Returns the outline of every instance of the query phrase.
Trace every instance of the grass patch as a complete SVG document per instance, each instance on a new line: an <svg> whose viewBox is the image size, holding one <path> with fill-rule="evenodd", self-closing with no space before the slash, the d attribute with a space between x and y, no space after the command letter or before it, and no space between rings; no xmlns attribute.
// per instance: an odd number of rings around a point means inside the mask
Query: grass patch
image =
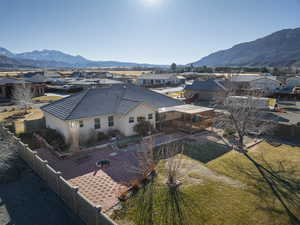
<svg viewBox="0 0 300 225"><path fill-rule="evenodd" d="M35 120L43 118L44 115L40 109L39 109L34 108L26 111L28 111L28 115L27 113L24 118L16 119L14 120L15 124L15 132L18 134L24 133L24 120ZM13 111L0 113L0 122L5 120L9 117L15 115L19 113L24 112L24 110L15 110Z"/></svg>
<svg viewBox="0 0 300 225"><path fill-rule="evenodd" d="M239 153L232 151L207 163L206 166L217 173L228 176L245 184L243 187L235 187L223 182L212 180L193 172L187 173L189 177L196 178L201 178L203 182L186 185L184 184L180 187L181 195L191 203L187 208L192 207L196 217L191 216L187 224L216 225L222 224L227 225L275 225L290 224L288 217L279 203L274 201L274 197L269 189L265 189L265 184L253 180L249 175L254 175L256 171L252 164ZM274 166L278 166L277 161L289 163L284 164L295 168L298 172L297 177L300 178L300 148L283 145L276 148L264 142L252 148L250 155L262 164L266 161ZM116 212L112 217L118 221L134 221L137 217L138 207L136 203L137 196L144 193L141 190L137 195L125 202L122 210ZM166 206L162 204L164 198L158 196L157 203L153 205L154 209L144 208L150 211L160 214L164 213ZM163 181L162 177L165 169L161 162L158 167L159 181ZM190 155L201 160L203 160L198 151ZM153 216L155 220L153 224L169 224L167 223L160 223L159 218ZM244 171L240 171L239 168L244 168Z"/></svg>
<svg viewBox="0 0 300 225"><path fill-rule="evenodd" d="M37 97L33 98L33 101L40 101L44 102L42 101L46 102L51 101L56 101L61 99L64 97L58 96L39 96L41 97Z"/></svg>

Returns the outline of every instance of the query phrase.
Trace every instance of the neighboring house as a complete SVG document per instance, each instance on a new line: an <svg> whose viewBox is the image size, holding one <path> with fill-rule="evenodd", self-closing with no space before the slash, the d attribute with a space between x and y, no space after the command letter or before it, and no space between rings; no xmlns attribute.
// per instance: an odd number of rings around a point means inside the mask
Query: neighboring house
<svg viewBox="0 0 300 225"><path fill-rule="evenodd" d="M107 72L94 72L80 71L76 71L74 72L73 72L71 76L77 78L88 78L86 79L93 78L107 78L107 77L109 73Z"/></svg>
<svg viewBox="0 0 300 225"><path fill-rule="evenodd" d="M56 72L52 71L54 72L46 71L45 70L44 75L46 78L62 78L62 75L60 73Z"/></svg>
<svg viewBox="0 0 300 225"><path fill-rule="evenodd" d="M220 81L215 79L209 79L204 81L200 80L195 80L192 85L187 85L184 90L185 92L185 97L188 99L194 98L192 99L198 100L211 101L215 99L219 96L225 94L226 88L222 85Z"/></svg>
<svg viewBox="0 0 300 225"><path fill-rule="evenodd" d="M300 86L300 76L294 76L296 77L291 77L286 80L286 86L289 87L295 87Z"/></svg>
<svg viewBox="0 0 300 225"><path fill-rule="evenodd" d="M169 86L175 86L186 83L185 82L185 78L182 76L181 76L174 74L154 74L148 73L150 74L144 74L138 77L137 82L138 85L145 87L150 87Z"/></svg>
<svg viewBox="0 0 300 225"><path fill-rule="evenodd" d="M184 86L179 86L179 87L163 88L151 89L152 91L162 94L166 95L173 98L182 99L184 98Z"/></svg>
<svg viewBox="0 0 300 225"><path fill-rule="evenodd" d="M68 85L73 85L71 86L79 87L84 89L94 87L101 87L107 85L118 84L123 83L123 82L115 80L109 79L81 79L83 80L78 80L69 82Z"/></svg>
<svg viewBox="0 0 300 225"><path fill-rule="evenodd" d="M229 77L229 81L231 82L233 86L239 89L246 89L250 88L250 83L255 80L259 79L266 78L270 80L277 80L277 77L275 76L253 75L233 75Z"/></svg>
<svg viewBox="0 0 300 225"><path fill-rule="evenodd" d="M273 79L265 78L260 78L258 79L257 79L250 81L250 88L253 90L259 90L264 92L265 93L275 93L273 92L281 87L281 83L278 81Z"/></svg>
<svg viewBox="0 0 300 225"><path fill-rule="evenodd" d="M107 132L111 130L118 130L123 134L127 136L135 135L134 126L141 120L148 120L155 128L156 124L156 114L160 108L174 106L183 104L182 102L149 90L130 84L117 84L106 87L89 89L58 101L51 103L41 108L44 113L47 127L54 129L61 133L69 143L74 132L79 134L81 144L89 141L94 132Z"/></svg>
<svg viewBox="0 0 300 225"><path fill-rule="evenodd" d="M15 88L20 87L24 85L31 88L32 92L34 97L41 96L43 96L45 92L45 85L39 83L35 83L28 81L20 79L12 78L0 78L0 97L10 99L12 98L13 92Z"/></svg>

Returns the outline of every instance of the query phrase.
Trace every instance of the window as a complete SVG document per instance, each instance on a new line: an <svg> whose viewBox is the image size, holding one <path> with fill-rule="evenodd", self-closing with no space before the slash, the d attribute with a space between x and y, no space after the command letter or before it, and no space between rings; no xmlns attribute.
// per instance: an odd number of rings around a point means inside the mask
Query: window
<svg viewBox="0 0 300 225"><path fill-rule="evenodd" d="M79 126L82 127L84 127L84 123L81 119L79 122Z"/></svg>
<svg viewBox="0 0 300 225"><path fill-rule="evenodd" d="M153 118L153 114L148 114L148 120L152 120Z"/></svg>
<svg viewBox="0 0 300 225"><path fill-rule="evenodd" d="M145 117L141 116L139 117L137 117L137 121L139 122L145 120Z"/></svg>
<svg viewBox="0 0 300 225"><path fill-rule="evenodd" d="M108 119L108 125L109 127L113 127L114 125L114 117L113 116L109 116Z"/></svg>
<svg viewBox="0 0 300 225"><path fill-rule="evenodd" d="M96 129L100 129L101 127L100 120L101 119L98 118L94 119L94 128Z"/></svg>
<svg viewBox="0 0 300 225"><path fill-rule="evenodd" d="M134 117L129 117L129 123L134 123Z"/></svg>

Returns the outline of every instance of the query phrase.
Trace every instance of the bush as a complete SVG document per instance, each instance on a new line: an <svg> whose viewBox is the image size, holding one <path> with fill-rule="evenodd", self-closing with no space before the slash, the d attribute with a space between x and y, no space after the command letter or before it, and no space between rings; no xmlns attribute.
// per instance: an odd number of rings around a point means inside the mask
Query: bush
<svg viewBox="0 0 300 225"><path fill-rule="evenodd" d="M150 122L145 120L141 120L143 121L139 121L134 127L134 131L141 136L146 136L150 134L148 133L152 133L154 130L154 128Z"/></svg>
<svg viewBox="0 0 300 225"><path fill-rule="evenodd" d="M235 134L235 130L232 128L225 128L224 131L223 135L224 137L233 136Z"/></svg>
<svg viewBox="0 0 300 225"><path fill-rule="evenodd" d="M97 135L97 140L99 141L103 141L108 139L109 137L109 136L102 132L98 132Z"/></svg>
<svg viewBox="0 0 300 225"><path fill-rule="evenodd" d="M64 138L60 133L53 129L48 128L38 131L37 134L38 134L44 138L50 146L51 145L56 151L60 152L63 152L67 150L69 146L66 144Z"/></svg>

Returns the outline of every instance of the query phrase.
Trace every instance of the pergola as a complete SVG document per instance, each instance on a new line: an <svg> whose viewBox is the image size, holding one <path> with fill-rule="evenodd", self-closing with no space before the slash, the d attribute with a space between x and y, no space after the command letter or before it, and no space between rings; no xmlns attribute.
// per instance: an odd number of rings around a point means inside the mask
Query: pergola
<svg viewBox="0 0 300 225"><path fill-rule="evenodd" d="M212 125L212 119L214 116L214 109L212 108L205 107L188 104L182 105L170 107L160 108L158 112L161 119L159 122L162 124L162 127L168 125L174 128L181 130L188 131L192 131L196 130L203 129Z"/></svg>

